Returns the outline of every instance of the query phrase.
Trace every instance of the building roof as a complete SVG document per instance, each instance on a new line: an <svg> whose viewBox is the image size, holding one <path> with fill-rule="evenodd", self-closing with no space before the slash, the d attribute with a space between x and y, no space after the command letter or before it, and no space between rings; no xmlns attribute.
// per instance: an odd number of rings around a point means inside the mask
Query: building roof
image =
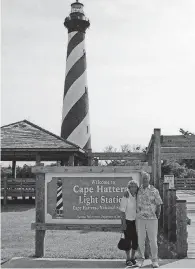
<svg viewBox="0 0 195 269"><path fill-rule="evenodd" d="M17 122L11 124L2 126L1 129L1 146L2 150L16 150L18 149L23 150L27 149L29 150L42 149L46 149L50 150L54 149L58 150L59 149L63 149L69 151L79 151L84 153L84 151L74 144L36 125L26 120L21 121Z"/></svg>

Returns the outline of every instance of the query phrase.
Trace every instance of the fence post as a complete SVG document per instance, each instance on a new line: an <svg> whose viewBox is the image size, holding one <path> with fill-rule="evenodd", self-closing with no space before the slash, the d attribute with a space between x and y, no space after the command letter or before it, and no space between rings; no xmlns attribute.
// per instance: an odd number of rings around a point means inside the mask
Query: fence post
<svg viewBox="0 0 195 269"><path fill-rule="evenodd" d="M186 200L177 200L176 203L176 217L177 223L176 227L177 229L177 250L178 258L183 258L187 257L188 244L187 239L188 234L187 233L187 213Z"/></svg>
<svg viewBox="0 0 195 269"><path fill-rule="evenodd" d="M150 184L153 185L154 185L153 170L153 145L151 146L152 148L152 152L149 152L147 156L147 160L148 164L152 169L150 175Z"/></svg>
<svg viewBox="0 0 195 269"><path fill-rule="evenodd" d="M160 182L159 189L159 193L162 200L163 200L163 180L160 180L159 184ZM162 205L161 210L161 212L159 222L160 228L163 228L163 213L164 209Z"/></svg>
<svg viewBox="0 0 195 269"><path fill-rule="evenodd" d="M168 192L168 240L171 242L176 242L176 190L174 189L169 189Z"/></svg>
<svg viewBox="0 0 195 269"><path fill-rule="evenodd" d="M37 174L36 177L36 200L35 198L36 206L36 223L45 223L45 174ZM36 230L35 233L35 256L38 257L43 257L44 255L44 246L45 230Z"/></svg>
<svg viewBox="0 0 195 269"><path fill-rule="evenodd" d="M168 236L168 197L169 183L163 183L163 229L166 236Z"/></svg>
<svg viewBox="0 0 195 269"><path fill-rule="evenodd" d="M152 180L154 181L154 185L158 190L159 188L159 182L161 178L161 130L159 129L154 129L154 140L152 156Z"/></svg>
<svg viewBox="0 0 195 269"><path fill-rule="evenodd" d="M3 182L4 180L4 198L3 203L4 201L4 206L8 205L7 204L7 177L4 177Z"/></svg>

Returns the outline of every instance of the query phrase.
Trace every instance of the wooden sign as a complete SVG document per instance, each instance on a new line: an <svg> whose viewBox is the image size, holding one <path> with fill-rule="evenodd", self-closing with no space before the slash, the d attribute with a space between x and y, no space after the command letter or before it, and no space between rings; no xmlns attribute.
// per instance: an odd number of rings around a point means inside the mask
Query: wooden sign
<svg viewBox="0 0 195 269"><path fill-rule="evenodd" d="M134 172L119 173L107 172L97 173L93 172L69 173L49 173L45 174L45 222L48 223L78 224L98 224L121 223L119 208L120 201L127 187L127 183L132 179L136 180L139 186L141 176L140 171L132 171Z"/></svg>
<svg viewBox="0 0 195 269"><path fill-rule="evenodd" d="M188 136L186 137L182 135L176 135L174 136L161 136L161 146L164 147L195 147L195 135Z"/></svg>
<svg viewBox="0 0 195 269"><path fill-rule="evenodd" d="M174 189L175 188L174 183L174 175L164 175L164 183L169 183L169 189Z"/></svg>

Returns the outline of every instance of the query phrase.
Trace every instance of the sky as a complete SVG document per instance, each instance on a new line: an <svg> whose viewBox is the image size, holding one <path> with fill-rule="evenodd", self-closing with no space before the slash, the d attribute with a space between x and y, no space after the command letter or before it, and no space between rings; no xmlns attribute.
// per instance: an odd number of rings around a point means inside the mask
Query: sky
<svg viewBox="0 0 195 269"><path fill-rule="evenodd" d="M133 145L140 144L147 147L154 128L161 128L161 135L178 135L180 127L188 131L195 132L195 39L195 0L83 0L85 15L90 18L91 25L86 34L87 69L92 147L92 151L103 151L106 146L111 145L117 148L126 143ZM2 51L1 120L1 126L26 119L60 136L66 59L67 40L68 34L63 24L65 17L70 13L70 4L74 1L66 0L1 0L2 24Z"/></svg>

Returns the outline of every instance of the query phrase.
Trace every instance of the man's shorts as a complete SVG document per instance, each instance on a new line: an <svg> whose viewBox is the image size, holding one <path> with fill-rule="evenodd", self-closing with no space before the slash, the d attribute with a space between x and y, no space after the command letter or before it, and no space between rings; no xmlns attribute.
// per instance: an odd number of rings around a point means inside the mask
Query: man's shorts
<svg viewBox="0 0 195 269"><path fill-rule="evenodd" d="M128 239L130 243L129 247L129 251L130 249L137 250L138 246L138 238L136 228L135 220L131 221L130 220L126 220L126 224L127 226L125 232L124 230L125 239Z"/></svg>

